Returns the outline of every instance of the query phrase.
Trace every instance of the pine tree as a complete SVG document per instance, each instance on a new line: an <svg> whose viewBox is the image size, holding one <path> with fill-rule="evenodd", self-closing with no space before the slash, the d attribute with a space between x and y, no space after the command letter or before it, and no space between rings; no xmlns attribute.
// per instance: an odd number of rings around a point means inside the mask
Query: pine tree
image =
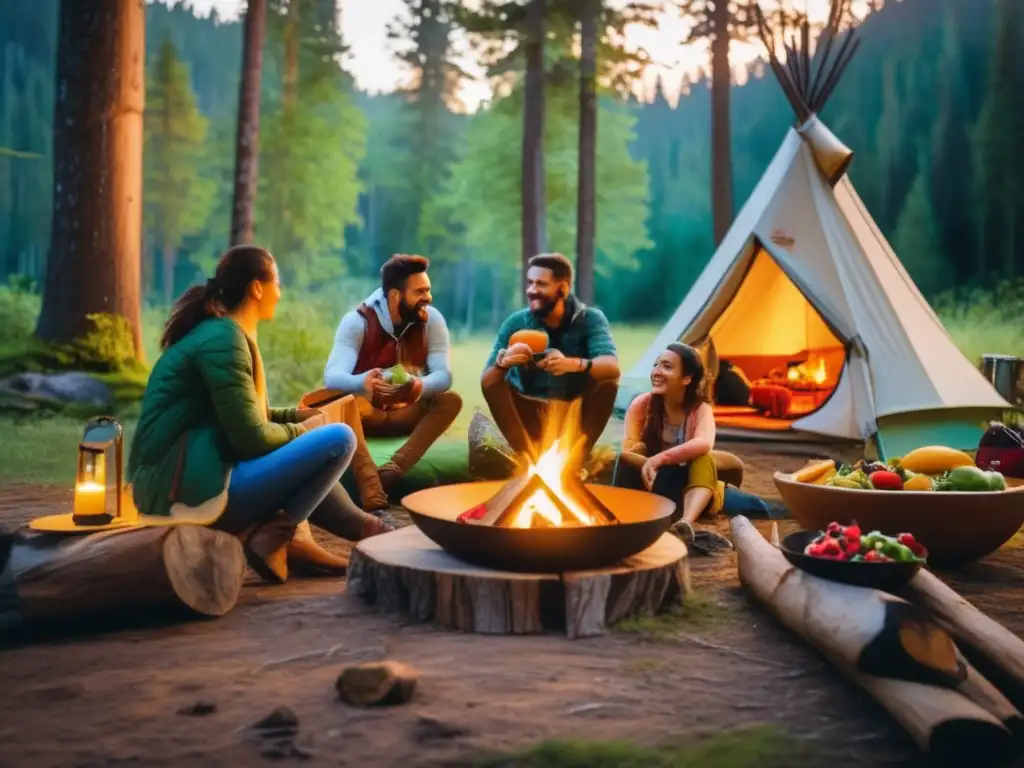
<svg viewBox="0 0 1024 768"><path fill-rule="evenodd" d="M980 223L980 266L983 276L993 273L1005 277L1024 274L1024 145L1021 140L1024 128L1024 14L1015 0L997 0L996 39L991 62L986 96L976 135L979 171Z"/></svg>
<svg viewBox="0 0 1024 768"><path fill-rule="evenodd" d="M357 170L366 148L365 119L352 100L352 79L337 63L347 49L340 35L338 0L271 0L269 25L277 52L283 51L284 63L279 96L270 103L261 140L260 184L256 237L274 252L286 281L299 286L323 283L342 274L344 267L342 256L345 228L358 222L357 204L361 186Z"/></svg>
<svg viewBox="0 0 1024 768"><path fill-rule="evenodd" d="M898 219L892 241L893 248L921 291L929 296L951 287L950 275L945 263L940 233L928 191L928 177L926 161L922 156L919 163L921 169L912 185Z"/></svg>
<svg viewBox="0 0 1024 768"><path fill-rule="evenodd" d="M974 239L971 215L973 167L964 100L966 93L958 31L952 11L952 0L947 0L945 6L945 43L939 82L941 93L940 112L934 127L931 156L930 183L932 199L946 261L951 267L955 286L965 286L975 277Z"/></svg>
<svg viewBox="0 0 1024 768"><path fill-rule="evenodd" d="M181 62L171 41L166 39L162 44L148 80L147 110L144 122L144 225L160 254L162 296L168 305L175 296L175 270L178 250L185 237L199 232L207 222L213 201L214 185L201 173L209 122L198 110L188 67Z"/></svg>
<svg viewBox="0 0 1024 768"><path fill-rule="evenodd" d="M267 8L266 0L248 0L244 23L244 46L241 66L242 72L238 103L232 214L230 240L232 245L251 242L253 237L255 197L258 183L259 127L262 67Z"/></svg>

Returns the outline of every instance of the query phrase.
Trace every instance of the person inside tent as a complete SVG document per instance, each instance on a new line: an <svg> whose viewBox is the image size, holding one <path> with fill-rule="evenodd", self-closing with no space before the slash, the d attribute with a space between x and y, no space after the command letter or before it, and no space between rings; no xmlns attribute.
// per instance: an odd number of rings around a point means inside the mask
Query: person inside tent
<svg viewBox="0 0 1024 768"><path fill-rule="evenodd" d="M342 538L355 541L390 530L383 522L357 508L338 482L351 461L356 439L350 426L328 423L325 414L315 410L269 408L265 371L256 340L259 323L272 319L281 293L276 263L268 250L244 244L225 251L212 278L203 286L193 286L178 299L162 334L163 353L150 373L128 462L128 477L141 521L159 525L185 523L211 526L241 536L248 563L264 580L282 583L293 564L342 572L348 563L314 543L307 520Z"/></svg>
<svg viewBox="0 0 1024 768"><path fill-rule="evenodd" d="M742 370L730 360L722 359L720 363L720 369L714 385L714 404L726 406L749 406L753 385Z"/></svg>
<svg viewBox="0 0 1024 768"><path fill-rule="evenodd" d="M721 512L724 500L722 487L718 481L715 461L712 454L716 433L713 409L704 392L704 364L699 354L692 346L672 342L658 357L650 374L651 391L635 398L627 409L624 440L619 464L638 469L644 488L678 503L673 530L690 545L699 537L702 549L731 547L728 540L711 531L694 529L694 524L702 514Z"/></svg>
<svg viewBox="0 0 1024 768"><path fill-rule="evenodd" d="M571 291L573 272L571 261L562 254L541 254L529 259L526 294L528 307L512 314L502 324L481 378L482 389L495 423L513 450L520 455L529 455L538 444L551 401L582 401L579 427L584 437L581 455L586 458L612 417L620 373L616 349L606 317L598 308L585 306ZM542 340L538 346L516 341L516 337Z"/></svg>

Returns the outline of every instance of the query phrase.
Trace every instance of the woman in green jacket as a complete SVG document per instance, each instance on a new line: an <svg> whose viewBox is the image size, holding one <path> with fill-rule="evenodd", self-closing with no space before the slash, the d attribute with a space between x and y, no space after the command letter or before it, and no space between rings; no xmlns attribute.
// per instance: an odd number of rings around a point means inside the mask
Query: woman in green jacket
<svg viewBox="0 0 1024 768"><path fill-rule="evenodd" d="M266 581L284 582L287 578L287 553L298 526L308 520L342 538L356 540L392 529L377 518L358 509L339 483L356 447L356 436L346 424L328 424L324 415L313 409L270 409L267 398L265 371L256 341L259 322L272 319L280 296L279 272L269 251L245 244L227 250L206 286L193 286L176 301L162 338L163 353L150 375L129 457L128 472L141 521L145 524L189 523L207 525L241 535L248 562Z"/></svg>

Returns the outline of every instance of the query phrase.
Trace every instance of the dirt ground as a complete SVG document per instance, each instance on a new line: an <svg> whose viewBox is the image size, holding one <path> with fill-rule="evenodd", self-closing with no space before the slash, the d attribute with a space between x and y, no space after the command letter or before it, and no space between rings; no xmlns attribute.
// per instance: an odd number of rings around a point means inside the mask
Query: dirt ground
<svg viewBox="0 0 1024 768"><path fill-rule="evenodd" d="M918 750L881 709L745 598L737 583L733 554L717 557L693 557L691 566L699 601L689 620L647 625L595 639L571 641L559 636L495 637L453 633L372 614L345 594L342 580L293 580L281 587L262 587L253 574L236 609L222 619L157 626L106 627L101 631L25 643L0 650L0 766L251 766L275 758L244 729L281 706L299 717L298 755L311 765L467 766L481 750L519 750L546 739L621 739L644 745L699 739L721 731L762 723L783 729L807 751L790 765L842 767L915 764ZM950 577L955 588L1017 633L1024 631L1024 608L1016 588L1024 574L1024 555L1016 537L1003 551ZM386 658L408 662L421 672L419 688L411 703L390 709L358 710L338 702L332 685L345 664ZM796 469L819 449L748 444L724 446L742 456L747 466L746 490L777 500L770 473ZM17 524L70 503L67 493L21 486L0 490L0 525ZM328 545L340 552L345 545L335 540Z"/></svg>

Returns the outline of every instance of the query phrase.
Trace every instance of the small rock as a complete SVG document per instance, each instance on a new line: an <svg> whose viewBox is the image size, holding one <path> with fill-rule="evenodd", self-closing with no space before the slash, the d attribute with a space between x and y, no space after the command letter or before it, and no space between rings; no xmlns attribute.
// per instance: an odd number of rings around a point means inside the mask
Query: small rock
<svg viewBox="0 0 1024 768"><path fill-rule="evenodd" d="M0 388L6 388L22 394L67 403L104 407L111 405L113 398L111 388L105 383L85 373L73 372L46 374L30 372L15 375L0 383Z"/></svg>
<svg viewBox="0 0 1024 768"><path fill-rule="evenodd" d="M347 703L359 706L384 706L405 703L412 697L419 676L415 669L403 663L394 661L369 662L344 668L338 677L335 686L340 698Z"/></svg>
<svg viewBox="0 0 1024 768"><path fill-rule="evenodd" d="M444 740L469 735L470 731L461 727L424 714L419 714L414 724L414 738L419 743L437 740Z"/></svg>
<svg viewBox="0 0 1024 768"><path fill-rule="evenodd" d="M293 711L286 707L278 707L267 716L253 724L247 729L254 735L264 738L274 739L286 737L292 738L299 733L299 718Z"/></svg>
<svg viewBox="0 0 1024 768"><path fill-rule="evenodd" d="M176 713L180 715L191 716L203 716L215 713L217 709L216 703L210 701L200 700L191 705L180 708Z"/></svg>

